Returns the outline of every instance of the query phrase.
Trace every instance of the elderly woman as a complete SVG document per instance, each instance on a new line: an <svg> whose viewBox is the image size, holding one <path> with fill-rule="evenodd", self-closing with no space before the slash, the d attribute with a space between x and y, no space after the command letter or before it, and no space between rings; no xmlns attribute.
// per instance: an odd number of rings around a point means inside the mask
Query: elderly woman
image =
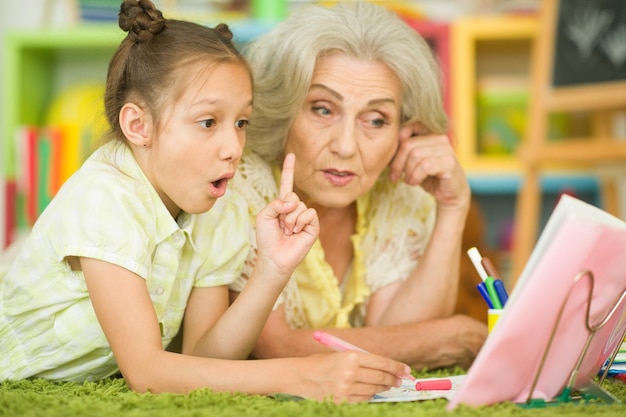
<svg viewBox="0 0 626 417"><path fill-rule="evenodd" d="M307 205L316 209L320 220L320 235L305 260L298 266L272 312L254 350L255 357L264 358L311 354L328 349L313 340L314 329L322 329L362 348L403 361L419 369L457 366L468 367L488 334L485 324L465 316L453 315L458 288L462 236L471 196L467 180L446 135L447 119L443 109L439 70L428 44L388 9L365 2L348 2L331 7L307 6L294 11L286 20L249 46L246 54L255 75L254 108L247 133L248 147L233 185L247 200L251 218L278 195L281 162L287 152L297 155L293 188ZM256 244L251 230L251 249L243 276L231 286L233 298L241 291L256 261Z"/></svg>

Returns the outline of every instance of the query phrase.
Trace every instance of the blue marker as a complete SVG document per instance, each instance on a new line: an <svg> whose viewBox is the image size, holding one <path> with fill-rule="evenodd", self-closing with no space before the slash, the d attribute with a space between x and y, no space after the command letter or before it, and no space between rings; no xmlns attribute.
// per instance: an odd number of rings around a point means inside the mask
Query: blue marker
<svg viewBox="0 0 626 417"><path fill-rule="evenodd" d="M480 294L487 304L489 309L493 309L493 304L490 298L488 293L487 288L484 282L480 282L482 283L477 284L477 288Z"/></svg>
<svg viewBox="0 0 626 417"><path fill-rule="evenodd" d="M496 279L493 284L497 295L502 306L503 307L504 307L508 299L508 295L503 283L501 279Z"/></svg>

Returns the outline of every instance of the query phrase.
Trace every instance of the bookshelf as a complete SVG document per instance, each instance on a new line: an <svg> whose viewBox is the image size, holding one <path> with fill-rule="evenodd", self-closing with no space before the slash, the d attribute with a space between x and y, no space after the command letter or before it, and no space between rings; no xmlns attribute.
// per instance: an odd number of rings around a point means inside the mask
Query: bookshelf
<svg viewBox="0 0 626 417"><path fill-rule="evenodd" d="M4 169L1 176L5 182L3 189L6 207L5 218L1 219L3 226L2 247L15 238L17 219L16 211L18 162L16 158L16 133L20 126L29 125L40 126L44 124L51 103L58 94L73 85L81 83L104 84L108 62L112 54L124 35L116 26L107 24L95 24L72 28L55 28L36 30L17 30L8 32L4 38L2 83L3 87L0 93L2 104L4 122L0 132L1 136L0 146Z"/></svg>
<svg viewBox="0 0 626 417"><path fill-rule="evenodd" d="M18 126L28 124L40 125L44 123L47 109L55 95L72 84L82 82L104 83L108 61L124 34L115 26L101 25L68 29L55 29L35 31L17 31L8 33L4 40L4 61L2 100L5 124L2 128L2 146L6 179L10 181L15 179L16 169L14 142L13 137Z"/></svg>

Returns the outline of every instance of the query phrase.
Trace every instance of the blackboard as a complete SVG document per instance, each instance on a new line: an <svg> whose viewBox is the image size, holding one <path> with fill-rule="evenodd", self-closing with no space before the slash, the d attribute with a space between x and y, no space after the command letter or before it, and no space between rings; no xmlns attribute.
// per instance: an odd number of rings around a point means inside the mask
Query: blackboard
<svg viewBox="0 0 626 417"><path fill-rule="evenodd" d="M558 87L626 81L626 0L560 0L558 10L553 61L552 86Z"/></svg>

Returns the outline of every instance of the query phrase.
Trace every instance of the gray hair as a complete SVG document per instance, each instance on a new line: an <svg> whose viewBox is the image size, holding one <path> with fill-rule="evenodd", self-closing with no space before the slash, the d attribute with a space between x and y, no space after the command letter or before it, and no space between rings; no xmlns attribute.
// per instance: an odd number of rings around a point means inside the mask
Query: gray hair
<svg viewBox="0 0 626 417"><path fill-rule="evenodd" d="M420 35L406 24L394 13L383 7L366 2L342 2L333 7L314 5L303 6L295 10L271 31L247 46L244 52L253 71L255 87L254 107L247 133L247 146L272 164L279 164L282 158L287 133L308 92L317 59L326 53L337 51L354 58L377 61L386 64L396 73L402 84L403 92L401 112L402 123L419 121L430 133L445 133L447 128L447 118L443 107L441 75L437 61L430 47Z"/></svg>

